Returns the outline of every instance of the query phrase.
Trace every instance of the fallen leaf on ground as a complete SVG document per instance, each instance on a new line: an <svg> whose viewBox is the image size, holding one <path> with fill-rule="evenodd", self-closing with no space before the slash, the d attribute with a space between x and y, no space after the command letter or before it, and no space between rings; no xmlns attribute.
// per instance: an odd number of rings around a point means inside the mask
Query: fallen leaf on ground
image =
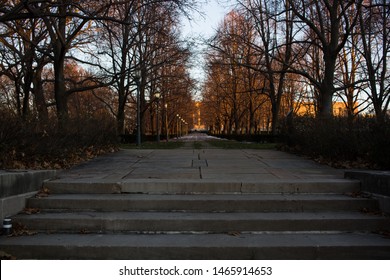
<svg viewBox="0 0 390 280"><path fill-rule="evenodd" d="M15 260L17 259L13 256L3 251L0 251L0 260Z"/></svg>
<svg viewBox="0 0 390 280"><path fill-rule="evenodd" d="M29 215L40 213L40 209L38 208L24 208L22 212L23 213Z"/></svg>
<svg viewBox="0 0 390 280"><path fill-rule="evenodd" d="M30 230L26 228L26 226L19 223L16 223L13 227L12 233L9 235L8 235L9 237L26 236L31 236L37 234L37 232L35 231Z"/></svg>

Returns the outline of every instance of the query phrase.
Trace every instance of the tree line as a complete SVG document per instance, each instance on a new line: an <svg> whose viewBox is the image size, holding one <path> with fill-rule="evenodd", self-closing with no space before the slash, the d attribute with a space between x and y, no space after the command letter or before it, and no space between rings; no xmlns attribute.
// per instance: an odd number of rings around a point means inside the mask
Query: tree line
<svg viewBox="0 0 390 280"><path fill-rule="evenodd" d="M50 124L65 130L71 119L107 115L108 119L114 117L117 134L132 133L136 128L136 98L138 93L140 101L141 130L143 134L152 131L155 125L156 101L161 102L167 122L175 124L177 114L183 116L189 112L195 83L188 73L188 66L191 52L188 46L180 40L179 17L196 8L196 3L191 0L103 0L95 1L55 0L0 0L0 108L2 114L13 115L22 120L34 120L44 125Z"/></svg>
<svg viewBox="0 0 390 280"><path fill-rule="evenodd" d="M237 134L249 134L258 133L265 130L277 134L281 123L299 109L299 104L313 105L313 112L318 119L330 119L333 115L333 101L343 102L348 118L352 121L360 113L372 115L380 123L389 116L390 90L390 74L388 63L390 52L390 3L386 0L341 1L335 0L286 0L282 1L266 0L238 0L236 8L231 11L220 25L214 37L208 41L207 66L207 76L203 91L203 105L208 113L207 120L213 131Z"/></svg>

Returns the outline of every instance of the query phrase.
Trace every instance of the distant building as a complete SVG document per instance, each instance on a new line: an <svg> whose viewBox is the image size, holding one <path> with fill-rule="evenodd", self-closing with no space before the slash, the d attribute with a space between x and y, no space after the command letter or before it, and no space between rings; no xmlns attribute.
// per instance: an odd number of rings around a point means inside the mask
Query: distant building
<svg viewBox="0 0 390 280"><path fill-rule="evenodd" d="M206 129L205 125L201 123L201 104L200 102L196 102L196 113L193 114L193 123L194 125L193 130L196 131L205 131Z"/></svg>
<svg viewBox="0 0 390 280"><path fill-rule="evenodd" d="M315 104L312 102L305 102L303 103L294 103L295 109L296 110L294 110L297 115L302 116L307 115L314 116L316 115L316 111ZM344 102L333 102L333 115L339 117L348 116L348 111L346 106ZM353 113L357 114L358 110L357 109L357 104L355 104L355 112Z"/></svg>

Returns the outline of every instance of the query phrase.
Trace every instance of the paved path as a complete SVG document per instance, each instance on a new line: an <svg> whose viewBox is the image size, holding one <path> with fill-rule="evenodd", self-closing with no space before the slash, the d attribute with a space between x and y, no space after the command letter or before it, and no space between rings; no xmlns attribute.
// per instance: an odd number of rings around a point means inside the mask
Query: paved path
<svg viewBox="0 0 390 280"><path fill-rule="evenodd" d="M192 135L183 139L188 142L183 149L167 150L122 150L116 153L97 158L60 174L57 180L44 182L50 193L46 198L31 198L27 201L29 209L40 209L40 213L33 215L21 214L13 217L13 221L39 233L35 235L12 238L0 237L0 247L6 252L18 258L29 259L356 259L390 259L390 241L373 232L385 232L390 229L388 219L382 216L362 214L358 209L379 209L377 201L362 197L355 198L343 194L357 192L360 187L360 182L343 179L343 171L330 168L300 157L274 150L228 150L212 148L194 149L193 142L205 140L205 135Z"/></svg>
<svg viewBox="0 0 390 280"><path fill-rule="evenodd" d="M129 150L123 150L109 155L103 156L64 172L59 175L60 180L67 180L94 181L98 180L118 182L136 180L196 180L211 181L216 182L220 181L241 182L275 181L282 180L313 180L338 179L343 178L343 171L324 166L307 159L283 152L274 150L256 150L248 149L238 150L207 148L198 149L190 148L194 145L185 145L184 149L154 150L135 149ZM179 139L189 142L206 140L206 136L200 134Z"/></svg>

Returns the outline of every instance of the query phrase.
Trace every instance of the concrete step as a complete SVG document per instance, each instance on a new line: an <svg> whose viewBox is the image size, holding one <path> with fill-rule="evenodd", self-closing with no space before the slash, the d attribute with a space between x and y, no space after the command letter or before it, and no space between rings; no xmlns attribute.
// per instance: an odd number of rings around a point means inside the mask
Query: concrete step
<svg viewBox="0 0 390 280"><path fill-rule="evenodd" d="M355 180L342 179L290 180L277 180L257 182L240 181L234 182L228 181L224 182L211 180L192 180L144 179L134 179L130 181L124 180L120 182L105 180L92 181L90 180L83 181L79 180L74 181L70 180L58 180L46 182L44 187L54 194L72 194L85 193L107 194L130 193L159 194L217 194L232 193L241 194L264 193L280 193L284 194L299 193L343 193L360 191L360 182Z"/></svg>
<svg viewBox="0 0 390 280"><path fill-rule="evenodd" d="M376 234L346 233L330 233L326 234L304 233L266 233L261 234L241 234L237 235L221 234L178 234L152 235L126 234L38 234L31 236L25 236L9 238L0 236L0 246L2 250L20 259L92 259L96 260L105 259L115 260L144 259L240 259L287 259L311 260L318 259L344 259L348 260L355 259L365 260L372 259L390 259L390 240Z"/></svg>
<svg viewBox="0 0 390 280"><path fill-rule="evenodd" d="M93 181L63 179L46 182L44 186L49 192L49 196L29 199L26 207L39 209L40 213L29 215L23 213L13 217L13 224L22 226L28 234L36 232L34 236L0 237L0 249L19 258L61 259L272 259L390 259L390 240L372 233L390 230L389 218L373 213L379 208L376 200L361 197L357 198L342 194L358 192L361 188L358 181L330 178L322 180L279 180L256 182L222 182L202 180L174 180L154 179L111 181L102 179ZM374 214L361 213L362 208Z"/></svg>
<svg viewBox="0 0 390 280"><path fill-rule="evenodd" d="M210 233L233 232L294 231L367 231L390 230L389 218L378 215L363 214L359 212L292 212L244 213L223 213L169 212L62 212L60 213L42 213L30 215L19 215L14 218L14 223L18 223L31 230L44 231L73 232L94 232L98 233L117 232L152 232L156 233L167 232L206 232Z"/></svg>
<svg viewBox="0 0 390 280"><path fill-rule="evenodd" d="M43 211L65 210L74 211L92 210L95 211L185 211L212 212L290 212L295 211L299 212L306 211L343 211L347 210L356 211L364 209L374 210L378 209L378 200L359 197L354 198L346 195L328 194L297 194L293 195L277 194L245 194L241 195L233 194L209 195L204 194L192 195L156 195L134 194L57 194L42 198L32 198L28 200L27 208L37 208Z"/></svg>

